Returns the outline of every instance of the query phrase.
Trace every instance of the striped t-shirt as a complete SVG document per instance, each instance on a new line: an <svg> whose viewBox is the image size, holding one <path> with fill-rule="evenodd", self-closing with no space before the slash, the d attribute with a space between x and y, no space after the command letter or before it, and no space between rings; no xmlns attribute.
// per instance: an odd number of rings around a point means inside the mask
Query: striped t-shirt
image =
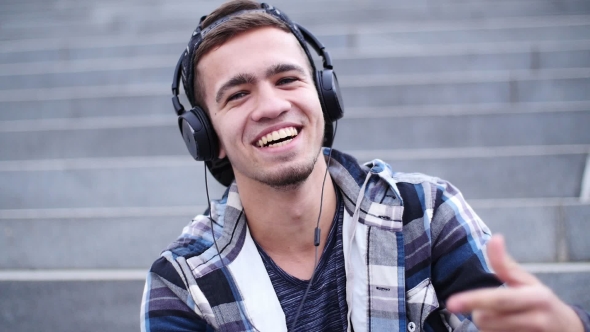
<svg viewBox="0 0 590 332"><path fill-rule="evenodd" d="M287 325L289 331L347 331L346 281L342 240L343 207L341 193L337 189L337 207L333 222L328 236L326 245L317 266L313 284L310 289L297 322L297 326L293 326L296 314L309 283L309 280L301 280L290 275L283 270L258 246L259 251L286 318Z"/></svg>

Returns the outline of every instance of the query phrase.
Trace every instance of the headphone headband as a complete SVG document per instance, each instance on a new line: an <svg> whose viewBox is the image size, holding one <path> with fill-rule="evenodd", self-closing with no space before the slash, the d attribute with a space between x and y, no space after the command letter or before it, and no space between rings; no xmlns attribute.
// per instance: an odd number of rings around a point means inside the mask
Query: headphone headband
<svg viewBox="0 0 590 332"><path fill-rule="evenodd" d="M181 56L181 62L179 74L182 79L186 95L193 108L197 103L193 91L194 77L195 73L194 58L195 51L199 48L203 40L207 34L224 23L235 17L248 13L265 13L286 24L299 42L306 54L314 71L315 71L315 64L307 46L307 44L311 45L323 59L324 64L328 65L327 69L332 69L331 59L325 48L309 31L293 22L282 12L276 8L265 3L261 3L261 7L256 9L250 9L238 11L222 17L208 25L207 27L201 29L201 25L207 16L202 16L199 24L192 34L186 49ZM178 87L179 83L174 86ZM175 75L175 81L177 76Z"/></svg>
<svg viewBox="0 0 590 332"><path fill-rule="evenodd" d="M178 87L180 82L181 74L181 70L183 58L183 56L181 56L175 68L174 73L174 77L171 88L173 96L172 99L174 109L177 115L179 116L185 112L185 110L178 97L179 93L179 89Z"/></svg>
<svg viewBox="0 0 590 332"><path fill-rule="evenodd" d="M299 41L307 56L315 72L315 64L307 46L308 43L322 59L323 69L333 69L331 58L324 45L308 30L302 26L293 22L283 13L268 4L262 3L260 9L241 10L221 18L208 25L205 29L201 29L201 25L207 16L202 16L199 24L193 32L187 48L181 55L175 68L172 86L172 92L173 96L178 96L180 92L179 89L180 80L182 79L186 96L193 107L197 105L193 92L194 73L195 69L194 62L194 53L199 47L207 33L234 17L247 13L251 13L260 12L269 14L287 24L292 32ZM178 99L173 97L173 103L175 111L178 116L186 111Z"/></svg>
<svg viewBox="0 0 590 332"><path fill-rule="evenodd" d="M295 25L301 33L304 39L316 52L316 53L322 57L324 69L333 69L331 58L328 52L323 44L308 30L299 24L295 23Z"/></svg>

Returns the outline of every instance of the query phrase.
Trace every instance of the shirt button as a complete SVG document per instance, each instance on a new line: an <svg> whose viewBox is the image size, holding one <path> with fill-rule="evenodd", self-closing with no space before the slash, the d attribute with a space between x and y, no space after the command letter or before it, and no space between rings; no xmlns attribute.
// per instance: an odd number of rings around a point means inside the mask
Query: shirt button
<svg viewBox="0 0 590 332"><path fill-rule="evenodd" d="M407 330L410 332L414 332L416 328L416 324L413 322L409 322L407 326Z"/></svg>

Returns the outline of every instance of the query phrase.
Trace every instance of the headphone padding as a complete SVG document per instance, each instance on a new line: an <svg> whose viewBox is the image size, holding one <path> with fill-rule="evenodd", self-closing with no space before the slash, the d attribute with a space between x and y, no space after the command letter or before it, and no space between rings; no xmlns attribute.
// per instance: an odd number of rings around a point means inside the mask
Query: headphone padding
<svg viewBox="0 0 590 332"><path fill-rule="evenodd" d="M327 122L333 122L343 117L343 113L342 100L338 81L334 71L330 69L325 69L317 72L317 82L324 108Z"/></svg>
<svg viewBox="0 0 590 332"><path fill-rule="evenodd" d="M217 137L205 112L200 107L196 107L187 112L186 112L179 116L178 120L179 128L186 146L193 158L198 161L209 161L217 159L219 151Z"/></svg>

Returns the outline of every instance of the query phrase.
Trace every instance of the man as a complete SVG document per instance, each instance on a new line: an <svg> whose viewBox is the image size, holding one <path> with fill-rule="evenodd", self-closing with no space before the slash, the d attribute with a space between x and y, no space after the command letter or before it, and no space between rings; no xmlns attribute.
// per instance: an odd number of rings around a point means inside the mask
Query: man
<svg viewBox="0 0 590 332"><path fill-rule="evenodd" d="M491 239L489 230L465 202L459 191L446 181L424 175L395 173L379 159L361 166L350 156L321 146L331 144L332 121L340 116L337 82L331 78L329 56L324 54L324 70L316 77L314 65L303 40L314 41L276 9L246 0L237 0L220 7L201 22L178 65L177 76L182 76L188 98L196 109L188 112L173 98L187 146L196 159L206 160L218 179L227 182L227 173L235 177L224 196L209 207L208 215L197 216L178 239L154 262L147 279L142 306L142 331L449 331L470 331L479 328L492 331L582 331L590 325L584 313L566 305L506 255L501 237ZM220 160L230 160L232 173L219 172L216 166ZM202 155L212 151L215 161Z"/></svg>

